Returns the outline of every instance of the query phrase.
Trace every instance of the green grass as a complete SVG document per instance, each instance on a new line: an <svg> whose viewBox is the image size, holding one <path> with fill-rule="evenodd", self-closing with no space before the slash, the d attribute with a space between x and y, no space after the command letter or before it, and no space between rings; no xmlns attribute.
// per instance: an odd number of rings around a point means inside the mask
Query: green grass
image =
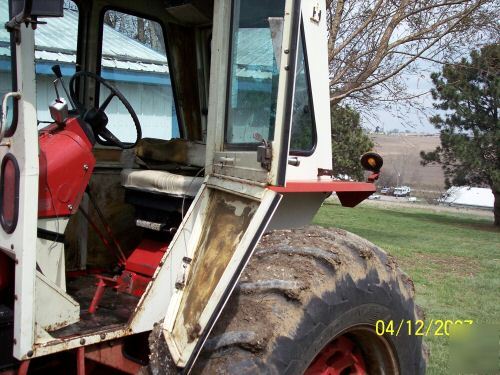
<svg viewBox="0 0 500 375"><path fill-rule="evenodd" d="M321 226L342 228L366 238L395 256L401 268L413 278L417 294L417 303L424 309L427 319L472 319L477 323L500 324L500 232L494 228L490 218L463 213L446 213L420 209L392 207L379 208L372 205L362 205L354 209L344 208L337 204L324 204L313 222ZM428 374L447 374L449 357L448 338L439 336L424 338L430 350Z"/></svg>

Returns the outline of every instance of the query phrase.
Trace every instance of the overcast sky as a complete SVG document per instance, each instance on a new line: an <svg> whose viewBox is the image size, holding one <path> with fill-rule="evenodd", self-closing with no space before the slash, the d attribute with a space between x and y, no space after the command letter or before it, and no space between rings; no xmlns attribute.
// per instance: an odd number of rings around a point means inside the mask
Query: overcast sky
<svg viewBox="0 0 500 375"><path fill-rule="evenodd" d="M392 105L390 110L381 109L375 112L378 119L368 118L371 116L363 115L363 125L368 128L373 130L378 125L386 131L397 129L404 132L406 130L413 132L417 132L436 133L437 131L429 122L428 117L432 114L433 110L432 106L433 100L430 91L433 86L430 76L431 72L436 72L441 70L442 66L438 64L423 63L419 73L413 74L407 74L403 76L406 82L409 95L415 95L424 94L417 98L413 99L414 102L419 103L426 108L426 114L416 109L410 109L403 106Z"/></svg>

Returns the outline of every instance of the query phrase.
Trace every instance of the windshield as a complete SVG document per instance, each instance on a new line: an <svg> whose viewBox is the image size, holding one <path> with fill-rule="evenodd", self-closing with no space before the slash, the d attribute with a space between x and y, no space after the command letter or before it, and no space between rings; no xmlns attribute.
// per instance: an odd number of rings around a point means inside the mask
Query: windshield
<svg viewBox="0 0 500 375"><path fill-rule="evenodd" d="M259 133L264 139L272 140L274 136L274 125L275 121L279 71L277 57L281 52L281 37L280 33L284 11L285 1L256 0L234 0L233 5L232 41L230 59L230 72L228 86L228 96L226 130L225 142L230 145L257 144L254 134Z"/></svg>

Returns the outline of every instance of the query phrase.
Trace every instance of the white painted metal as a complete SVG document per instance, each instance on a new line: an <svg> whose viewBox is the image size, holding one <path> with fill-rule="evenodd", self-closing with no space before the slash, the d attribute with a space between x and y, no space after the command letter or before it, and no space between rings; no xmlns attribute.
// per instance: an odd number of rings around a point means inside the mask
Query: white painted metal
<svg viewBox="0 0 500 375"><path fill-rule="evenodd" d="M273 160L270 174L257 163L256 152L224 152L225 99L228 67L229 32L231 0L215 0L215 16L213 32L209 118L208 122L206 180L186 215L161 264L128 323L115 329L109 329L67 339L56 339L35 326L35 321L45 327L65 320L74 321L74 306L61 289L45 288L51 281L39 275L42 284L37 283L37 296L35 301L36 226L38 186L38 165L37 144L35 80L33 58L33 32L22 26L22 46L17 49L19 86L23 96L20 102L19 127L12 140L12 150L21 165L21 190L20 213L18 229L10 236L0 232L0 245L19 261L16 271L16 294L22 296L16 303L15 332L16 344L14 352L17 359L28 359L28 352L33 351L33 357L53 353L99 342L150 330L154 324L165 318L165 335L171 351L177 363L182 366L190 359L198 340L188 342L179 313L184 292L175 288L176 281L193 277L183 258L193 256L203 230L215 223L206 221L207 206L211 203L211 191L222 191L257 202L254 214L231 258L228 268L224 272L203 311L199 320L201 332L205 333L211 329L210 322L220 314L220 304L225 302L223 298L234 286L234 278L246 256L250 254L272 217L279 195L264 188L267 183L276 184L279 166L280 146L286 126L284 112L287 93L291 89L286 68L290 63L288 54L282 52L291 45L293 0L288 0L286 6L281 61L276 130L273 146ZM329 112L319 109L329 107L327 82L326 47L317 45L326 41L326 26L324 18L319 23L308 20L316 2L304 0L303 11L317 124L321 141L312 157L302 158L300 167L289 167L288 180L316 176L317 168L330 168L325 152L331 147L322 132L329 134ZM64 307L58 307L59 316L51 321L41 305L45 293L60 293L57 298ZM55 280L62 287L61 278ZM98 13L92 16L98 20ZM323 3L322 13L326 14Z"/></svg>
<svg viewBox="0 0 500 375"><path fill-rule="evenodd" d="M71 324L78 322L80 318L80 305L63 290L56 285L47 277L37 271L35 290L35 303L36 309L35 320L38 329L47 330L52 330L64 327Z"/></svg>
<svg viewBox="0 0 500 375"><path fill-rule="evenodd" d="M290 51L292 20L292 10L294 1L286 0L283 31L283 43L280 49L280 76L279 80L274 137L272 144L273 155L270 173L257 162L257 151L230 151L225 149L224 140L224 133L226 118L226 106L227 84L229 69L230 32L231 16L231 1L221 0L216 0L214 7L214 19L210 89L207 146L207 164L206 169L208 173L212 173L267 183L274 185L277 183L277 177L280 161L280 157L285 155L281 150L282 138L287 135L283 134L286 128L284 110L288 86L288 67L290 63L290 54L283 51Z"/></svg>
<svg viewBox="0 0 500 375"><path fill-rule="evenodd" d="M8 109L8 103L10 98L19 99L21 98L21 93L19 92L9 92L4 95L1 103L2 115L0 121L0 142L4 141L3 140L7 125Z"/></svg>
<svg viewBox="0 0 500 375"><path fill-rule="evenodd" d="M310 224L313 218L316 214L326 198L331 194L329 193L289 193L284 195L267 229L269 231L273 230L299 228Z"/></svg>
<svg viewBox="0 0 500 375"><path fill-rule="evenodd" d="M53 283L63 290L66 290L66 274L64 244L59 242L37 238L37 249L36 254L37 264L43 274ZM46 230L63 235L69 220L69 217L64 217L62 218L58 218L40 219L38 222L38 228Z"/></svg>
<svg viewBox="0 0 500 375"><path fill-rule="evenodd" d="M20 170L19 213L17 227L11 235L0 229L0 247L16 260L15 279L15 293L18 297L15 301L14 339L15 337L14 354L16 358L23 358L32 348L34 337L35 281L37 212L38 202L38 138L36 112L36 102L33 52L34 48L33 29L22 24L20 35L22 44L16 46L16 61L18 90L22 95L18 102L18 128L12 137L4 139L4 143L10 143L9 147L0 147L0 158L9 153L13 154L17 160Z"/></svg>
<svg viewBox="0 0 500 375"><path fill-rule="evenodd" d="M326 11L324 1L309 0L302 0L302 18L305 40L305 47L307 51L309 74L315 118L316 128L318 138L316 147L313 154L309 156L296 156L300 162L300 166L288 166L286 179L287 181L314 180L318 179L317 174L318 168L327 169L332 169L331 142L331 128L329 92L329 83L327 77L329 76L328 65L328 41ZM317 14L321 14L321 18L312 19L315 8ZM322 177L326 180L330 177Z"/></svg>

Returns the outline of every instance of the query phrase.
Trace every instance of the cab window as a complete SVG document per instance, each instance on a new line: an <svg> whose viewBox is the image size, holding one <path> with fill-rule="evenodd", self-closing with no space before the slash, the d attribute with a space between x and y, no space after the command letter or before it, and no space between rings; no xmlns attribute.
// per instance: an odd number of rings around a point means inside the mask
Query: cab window
<svg viewBox="0 0 500 375"><path fill-rule="evenodd" d="M37 114L39 122L52 122L49 110L49 106L54 100L56 96L53 82L55 78L54 74L51 68L55 65L60 65L66 87L68 87L69 79L75 72L77 53L77 41L78 35L79 13L78 8L75 2L68 0L64 0L64 16L56 18L44 18L43 21L47 23L40 27L35 30L35 60L36 82L37 110ZM57 87L61 97L66 96L61 87ZM65 98L68 102L70 98Z"/></svg>
<svg viewBox="0 0 500 375"><path fill-rule="evenodd" d="M162 28L160 24L152 20L112 10L107 10L104 15L102 28L101 77L112 83L127 99L137 114L141 124L143 137L148 138L164 139L179 138L179 128L176 113L165 42ZM130 117L127 110L119 100L113 100L108 107L106 113L109 120L108 129L120 139L125 142L133 142L136 136L134 128L130 126ZM101 84L99 96L101 104L107 98L109 91Z"/></svg>
<svg viewBox="0 0 500 375"><path fill-rule="evenodd" d="M284 14L284 0L276 1L258 0L235 0L233 3L231 48L230 53L230 70L228 86L225 141L227 145L249 145L256 144L255 133L259 133L264 139L272 140L274 136L274 127L276 115L277 94L279 78L279 69L277 64L275 46L277 44L273 37L271 26L272 19L282 18Z"/></svg>
<svg viewBox="0 0 500 375"><path fill-rule="evenodd" d="M15 76L13 73L14 66L13 61L13 49L11 41L11 35L4 27L5 23L9 21L9 0L0 0L0 99L1 101L6 93L15 91L15 84L14 80ZM10 135L9 129L13 129L12 124L14 117L14 103L11 99L7 106L7 123L6 136ZM0 117L2 114L2 110L0 106Z"/></svg>
<svg viewBox="0 0 500 375"><path fill-rule="evenodd" d="M293 155L308 155L313 152L316 142L316 131L314 117L314 110L311 91L308 66L306 56L306 51L304 43L304 33L299 39L297 63L295 77L295 86L290 147L290 153Z"/></svg>

